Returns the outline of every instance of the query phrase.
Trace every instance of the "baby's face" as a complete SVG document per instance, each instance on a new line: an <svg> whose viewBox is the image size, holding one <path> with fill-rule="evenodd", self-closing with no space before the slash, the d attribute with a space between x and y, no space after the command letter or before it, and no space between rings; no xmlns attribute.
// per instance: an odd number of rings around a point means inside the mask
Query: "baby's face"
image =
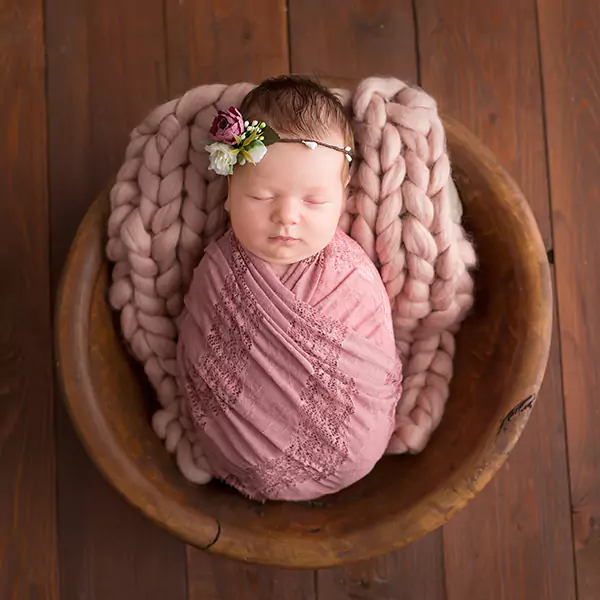
<svg viewBox="0 0 600 600"><path fill-rule="evenodd" d="M319 252L330 243L335 233L345 202L345 182L342 177L346 157L340 152L320 146L313 150L300 143L276 143L269 146L265 157L257 165L248 164L236 167L230 179L228 202L232 228L241 245L248 251L269 263L279 272L284 271L287 266L305 259ZM321 141L341 147L345 145L341 134L333 133Z"/></svg>

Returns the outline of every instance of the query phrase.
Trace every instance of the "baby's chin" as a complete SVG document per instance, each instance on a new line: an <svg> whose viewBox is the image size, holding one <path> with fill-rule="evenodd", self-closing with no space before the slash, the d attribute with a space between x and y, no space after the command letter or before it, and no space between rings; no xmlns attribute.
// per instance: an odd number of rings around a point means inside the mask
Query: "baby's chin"
<svg viewBox="0 0 600 600"><path fill-rule="evenodd" d="M273 265L288 266L305 260L318 253L321 250L314 251L311 249L305 247L301 249L302 244L297 241L294 245L299 246L296 248L281 248L272 250L270 249L262 249L260 258Z"/></svg>
<svg viewBox="0 0 600 600"><path fill-rule="evenodd" d="M288 267L292 265L305 260L317 254L325 248L331 240L327 244L321 245L309 245L301 240L288 244L268 243L259 247L252 248L248 248L252 253L273 266L282 267Z"/></svg>

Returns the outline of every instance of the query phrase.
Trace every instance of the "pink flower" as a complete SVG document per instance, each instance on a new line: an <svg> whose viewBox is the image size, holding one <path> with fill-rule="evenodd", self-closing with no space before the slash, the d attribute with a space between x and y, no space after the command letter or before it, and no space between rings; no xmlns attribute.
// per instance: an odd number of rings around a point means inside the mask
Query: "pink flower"
<svg viewBox="0 0 600 600"><path fill-rule="evenodd" d="M210 129L210 136L216 141L231 144L235 144L235 136L241 136L245 129L243 117L236 107L231 106L227 111L219 110L214 120Z"/></svg>

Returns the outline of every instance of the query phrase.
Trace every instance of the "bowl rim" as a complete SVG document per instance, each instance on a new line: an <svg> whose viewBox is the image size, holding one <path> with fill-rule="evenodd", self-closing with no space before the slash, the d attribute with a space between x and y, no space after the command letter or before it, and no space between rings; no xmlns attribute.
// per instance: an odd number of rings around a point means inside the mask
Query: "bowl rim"
<svg viewBox="0 0 600 600"><path fill-rule="evenodd" d="M107 214L107 188L100 194L89 208L78 229L61 275L55 308L55 345L57 378L60 390L72 422L86 450L109 483L131 504L162 528L193 546L243 561L287 568L322 568L375 557L397 549L437 529L463 508L484 488L503 465L517 442L528 419L546 370L552 334L553 304L550 269L543 241L533 214L519 187L485 145L454 118L442 116L449 146L462 146L469 150L469 158L487 178L495 179L506 190L507 206L522 223L523 234L534 250L529 271L530 277L539 279L541 293L539 310L545 315L546 329L543 335L526 341L523 349L535 366L535 378L529 383L530 393L521 403L503 402L498 407L498 423L492 422L481 443L471 455L470 464L460 470L461 480L454 474L429 494L420 506L381 520L367 530L354 530L333 539L286 538L283 543L252 538L250 545L241 543L244 532L203 513L199 507L193 510L162 494L155 484L142 474L120 443L111 440L111 429L99 411L95 410L86 334L90 319L90 305L94 285L85 286L86 277L93 282L105 262L103 223ZM407 533L406 519L411 519L412 526ZM95 427L84 427L93 418ZM437 501L427 504L427 497Z"/></svg>

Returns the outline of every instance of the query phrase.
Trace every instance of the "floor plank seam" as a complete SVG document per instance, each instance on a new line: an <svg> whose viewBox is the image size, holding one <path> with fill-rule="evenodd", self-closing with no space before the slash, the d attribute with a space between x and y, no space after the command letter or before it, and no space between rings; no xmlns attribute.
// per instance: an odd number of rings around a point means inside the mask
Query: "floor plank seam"
<svg viewBox="0 0 600 600"><path fill-rule="evenodd" d="M554 304L554 319L556 320L557 346L560 382L559 386L561 397L562 418L564 427L564 434L565 462L567 474L568 487L567 492L570 511L569 520L572 548L572 556L574 580L574 590L575 598L579 598L579 587L577 561L575 547L575 534L573 518L573 501L569 443L567 428L567 416L565 402L564 365L561 332L558 289L554 248L555 244L554 217L550 159L548 132L548 125L546 105L547 101L544 73L544 61L542 49L542 33L540 23L540 13L539 0L534 1L534 12L537 35L536 44L538 58L540 85L542 123L544 146L549 214L550 234L550 248L548 252L548 260L552 268L554 276L551 281Z"/></svg>

